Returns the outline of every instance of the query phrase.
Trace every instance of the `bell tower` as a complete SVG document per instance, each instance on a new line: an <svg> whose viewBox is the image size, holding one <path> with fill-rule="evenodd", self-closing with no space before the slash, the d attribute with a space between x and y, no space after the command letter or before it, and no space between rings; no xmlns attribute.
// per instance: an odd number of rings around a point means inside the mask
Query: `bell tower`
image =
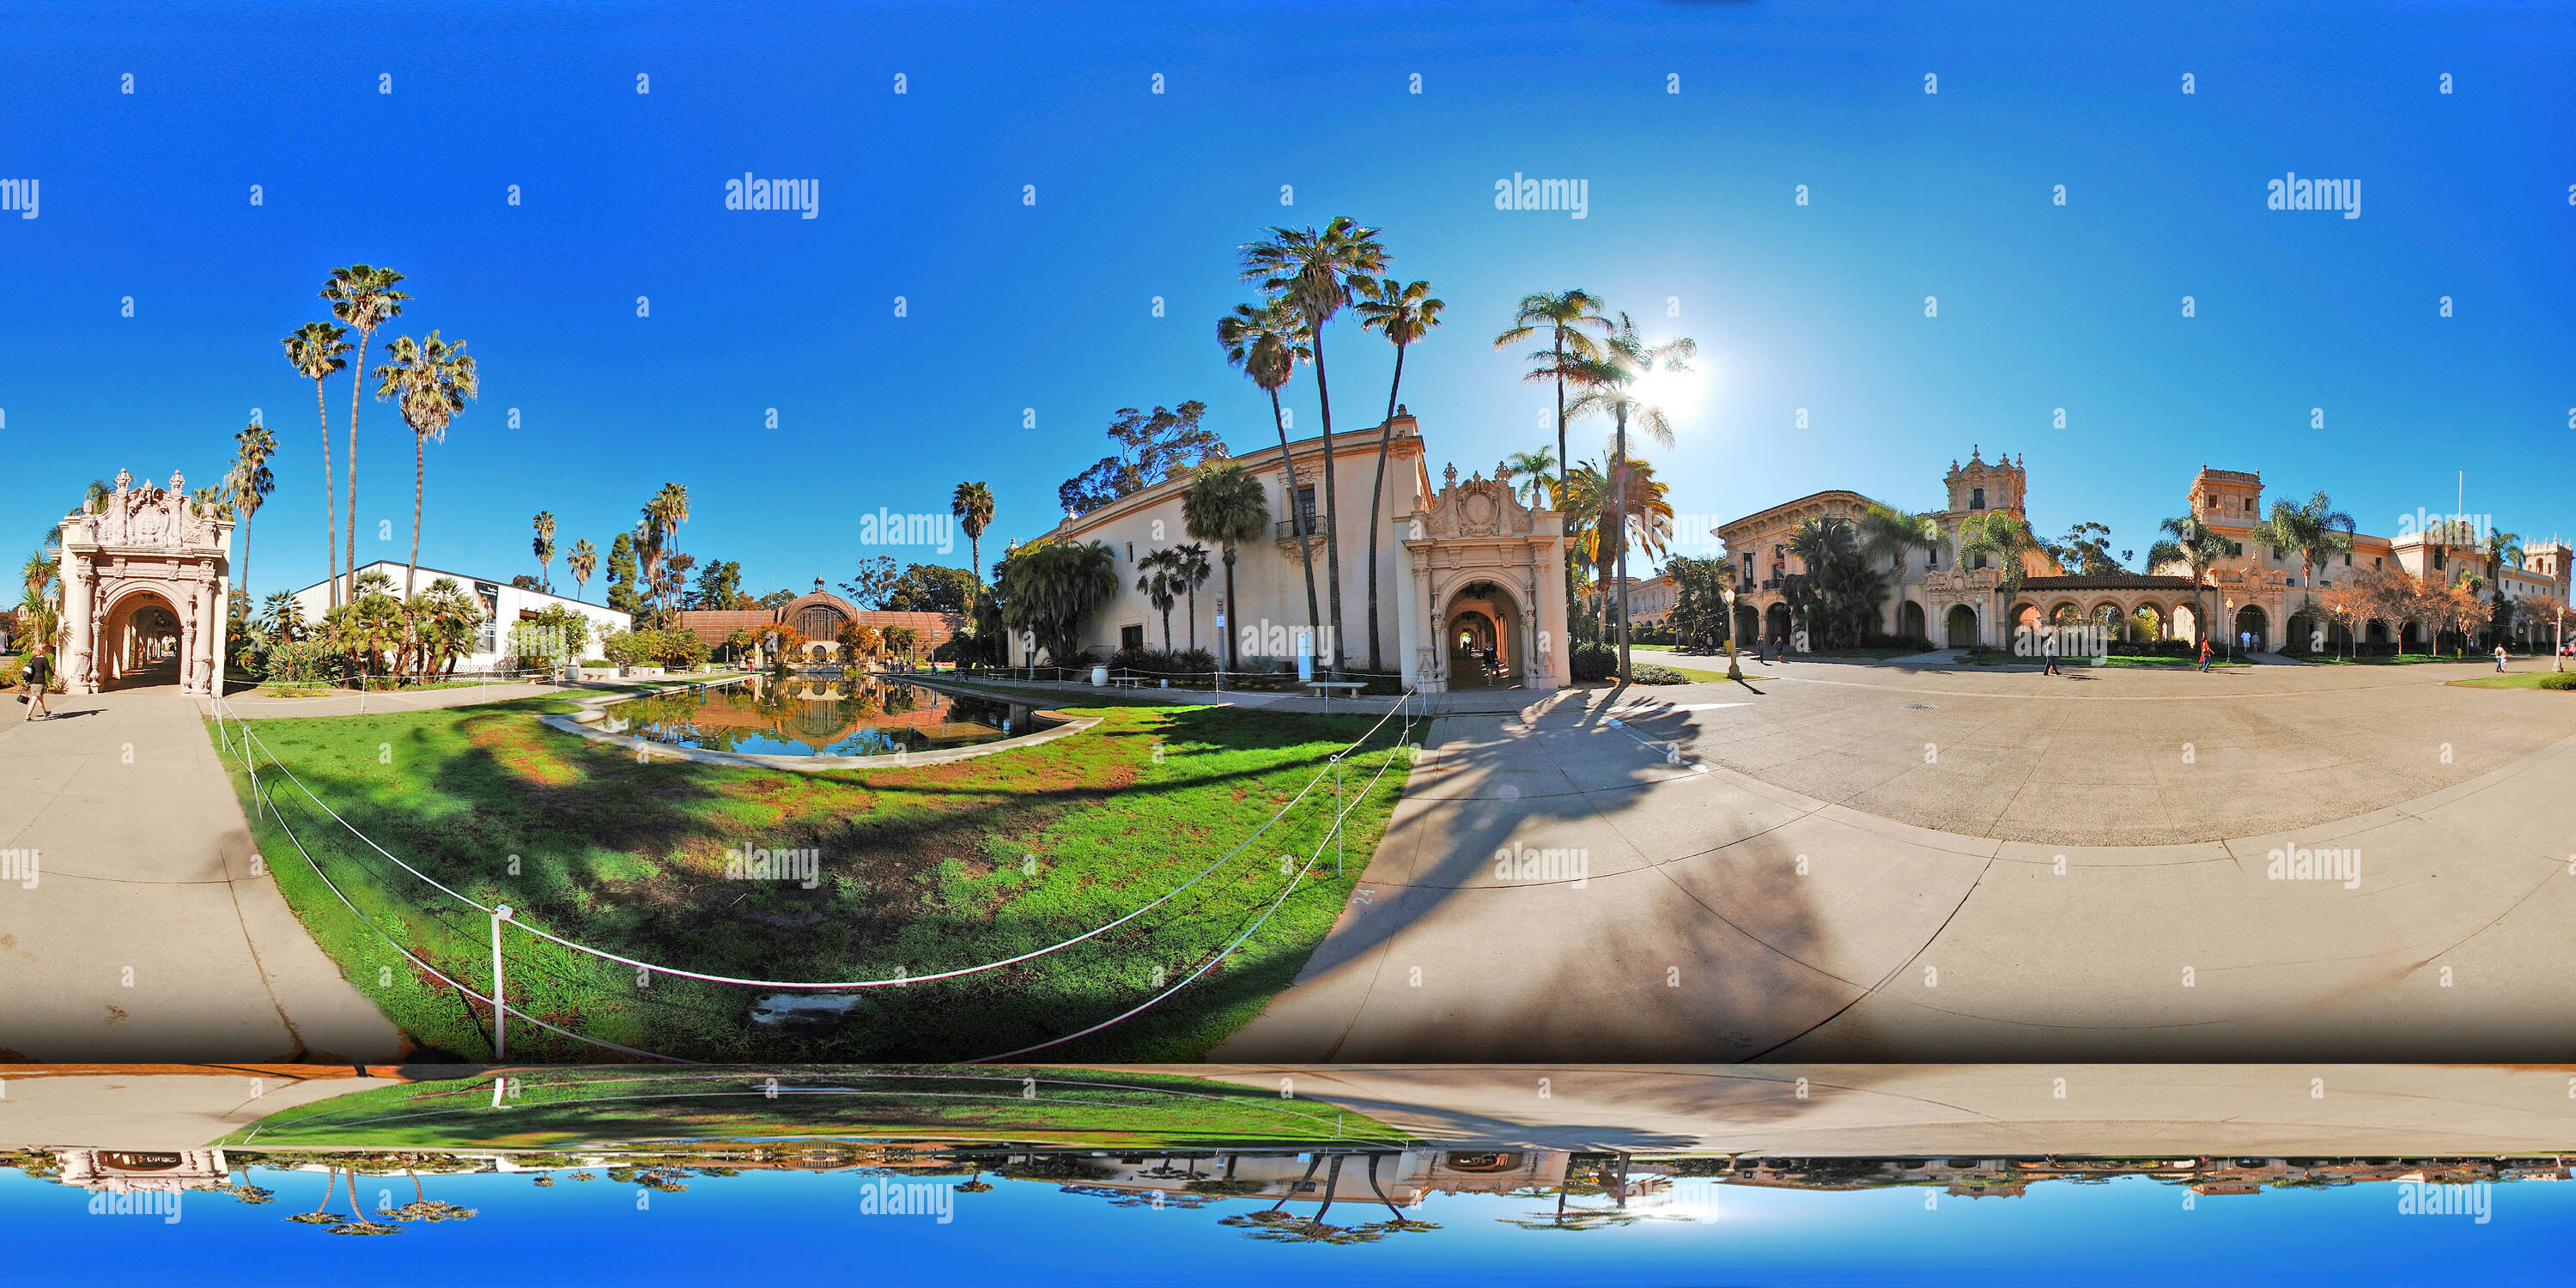
<svg viewBox="0 0 2576 1288"><path fill-rule="evenodd" d="M1983 462L1980 449L1972 445L1972 454L1964 467L1955 459L1944 479L1950 513L1969 514L1991 510L2022 512L2026 504L2026 471L2020 459L2008 454L2000 455L1996 463Z"/></svg>

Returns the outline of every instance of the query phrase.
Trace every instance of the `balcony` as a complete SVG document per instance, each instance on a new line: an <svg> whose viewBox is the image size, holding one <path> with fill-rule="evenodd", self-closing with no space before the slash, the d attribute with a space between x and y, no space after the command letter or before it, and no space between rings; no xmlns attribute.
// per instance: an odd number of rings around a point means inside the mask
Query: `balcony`
<svg viewBox="0 0 2576 1288"><path fill-rule="evenodd" d="M1297 518L1277 521L1274 525L1276 542L1282 545L1293 544L1301 535L1311 541L1321 539L1320 523L1316 515L1305 515Z"/></svg>

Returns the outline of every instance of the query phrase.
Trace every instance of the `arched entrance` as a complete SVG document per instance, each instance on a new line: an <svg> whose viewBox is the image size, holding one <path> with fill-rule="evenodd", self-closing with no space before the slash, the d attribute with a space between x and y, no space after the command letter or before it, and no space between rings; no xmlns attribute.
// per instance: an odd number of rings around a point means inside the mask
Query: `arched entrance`
<svg viewBox="0 0 2576 1288"><path fill-rule="evenodd" d="M1977 619L1974 609L1964 604L1951 606L1945 617L1946 646L1952 648L1969 648L1978 645Z"/></svg>
<svg viewBox="0 0 2576 1288"><path fill-rule="evenodd" d="M1900 605L1898 616L1898 635L1911 638L1928 639L1924 610L1921 604L1908 599Z"/></svg>
<svg viewBox="0 0 2576 1288"><path fill-rule="evenodd" d="M1785 603L1775 602L1766 611L1764 633L1766 638L1776 641L1786 641L1791 633L1791 612Z"/></svg>
<svg viewBox="0 0 2576 1288"><path fill-rule="evenodd" d="M106 607L95 647L99 686L104 691L179 683L186 631L178 610L158 591L134 587L121 590Z"/></svg>
<svg viewBox="0 0 2576 1288"><path fill-rule="evenodd" d="M1751 649L1753 640L1759 633L1759 613L1749 605L1738 604L1735 610L1735 629L1734 646L1739 649Z"/></svg>
<svg viewBox="0 0 2576 1288"><path fill-rule="evenodd" d="M1520 684L1526 667L1522 637L1523 617L1512 594L1497 582L1476 580L1452 594L1445 612L1440 636L1450 688L1511 687Z"/></svg>
<svg viewBox="0 0 2576 1288"><path fill-rule="evenodd" d="M2241 636L2250 636L2250 649L2266 652L2269 648L2269 641L2267 633L2268 617L2259 606L2248 604L2237 612L2235 631Z"/></svg>

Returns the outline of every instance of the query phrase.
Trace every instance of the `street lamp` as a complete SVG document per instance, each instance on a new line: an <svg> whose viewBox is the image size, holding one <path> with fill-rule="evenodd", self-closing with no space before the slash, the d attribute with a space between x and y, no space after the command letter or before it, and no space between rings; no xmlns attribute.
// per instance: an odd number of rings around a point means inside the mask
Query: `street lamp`
<svg viewBox="0 0 2576 1288"><path fill-rule="evenodd" d="M2226 623L2229 628L2228 660L2232 665L2234 649L2238 640L2238 631L2235 613L2236 606L2231 596L2222 600L2226 614Z"/></svg>
<svg viewBox="0 0 2576 1288"><path fill-rule="evenodd" d="M1743 677L1735 650L1735 627L1738 621L1735 606L1736 591L1732 581L1734 571L1730 568L1728 572L1729 582L1721 588L1722 605L1726 614L1725 624L1728 660L1727 678L1732 681L1741 681Z"/></svg>

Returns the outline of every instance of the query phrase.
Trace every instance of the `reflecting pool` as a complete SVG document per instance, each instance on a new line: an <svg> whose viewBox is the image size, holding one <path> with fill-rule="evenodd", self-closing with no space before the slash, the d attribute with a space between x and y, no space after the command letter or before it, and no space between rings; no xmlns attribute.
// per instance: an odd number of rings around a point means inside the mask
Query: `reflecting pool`
<svg viewBox="0 0 2576 1288"><path fill-rule="evenodd" d="M606 707L599 728L667 744L742 754L789 756L863 756L939 750L988 743L1043 727L1028 705L950 693L884 676L756 675L744 680L638 698Z"/></svg>

